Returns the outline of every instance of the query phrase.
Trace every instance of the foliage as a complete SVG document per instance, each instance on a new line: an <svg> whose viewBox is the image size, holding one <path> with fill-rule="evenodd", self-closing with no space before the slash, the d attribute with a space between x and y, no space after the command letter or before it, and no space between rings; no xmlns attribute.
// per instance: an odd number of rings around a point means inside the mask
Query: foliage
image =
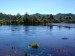
<svg viewBox="0 0 75 56"><path fill-rule="evenodd" d="M73 14L59 14L55 15L49 14L46 15L37 13L35 14L30 15L27 13L23 15L21 15L18 13L17 15L13 15L7 14L9 15L1 13L0 14L0 24L4 24L2 25L6 24L8 25L11 24L15 25L13 24L19 25L17 24L28 25L36 25L40 24L53 23L63 23L61 22L68 23L75 23L75 15Z"/></svg>
<svg viewBox="0 0 75 56"><path fill-rule="evenodd" d="M38 48L39 47L38 43L34 43L30 46L33 48Z"/></svg>

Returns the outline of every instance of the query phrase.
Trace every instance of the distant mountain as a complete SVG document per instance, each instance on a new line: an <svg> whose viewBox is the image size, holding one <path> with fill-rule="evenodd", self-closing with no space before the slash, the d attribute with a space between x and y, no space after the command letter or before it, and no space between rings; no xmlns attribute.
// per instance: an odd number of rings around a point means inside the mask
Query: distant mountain
<svg viewBox="0 0 75 56"><path fill-rule="evenodd" d="M75 23L75 14L69 13L65 14L61 13L55 14L57 15L47 14L39 14L41 13L31 14L31 15L26 13L25 15L19 15L21 14L13 15L12 15L0 13L0 24L33 24L37 23L35 24L42 23L58 23L62 22L69 23Z"/></svg>
<svg viewBox="0 0 75 56"><path fill-rule="evenodd" d="M53 15L55 19L58 19L60 17L65 18L67 16L71 16L69 17L75 18L75 14L69 13L65 14L61 13L57 13L59 14ZM37 14L33 14L31 15L40 16L44 16L45 18L49 18L47 17L51 14L45 14L35 13ZM0 13L0 19L7 18L11 15ZM13 16L12 14L11 16Z"/></svg>
<svg viewBox="0 0 75 56"><path fill-rule="evenodd" d="M38 13L32 15L38 16L42 16L42 14Z"/></svg>
<svg viewBox="0 0 75 56"><path fill-rule="evenodd" d="M73 18L75 18L75 14L70 13L66 14L59 13L55 15L54 14L55 19L59 18L60 17L65 18L63 17L69 16Z"/></svg>

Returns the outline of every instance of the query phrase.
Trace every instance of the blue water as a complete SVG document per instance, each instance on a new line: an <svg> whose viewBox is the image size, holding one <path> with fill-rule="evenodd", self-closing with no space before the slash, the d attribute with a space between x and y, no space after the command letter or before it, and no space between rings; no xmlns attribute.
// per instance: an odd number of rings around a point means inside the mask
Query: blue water
<svg viewBox="0 0 75 56"><path fill-rule="evenodd" d="M7 25L9 26L5 25L2 25L4 26L0 26L0 56L26 56L23 54L27 53L28 55L29 56L75 56L75 28L68 28L60 26L59 27L57 26L20 26L22 25L18 26ZM37 43L39 44L39 48L37 49L30 48L29 45L33 43ZM69 38L67 39L61 39L63 38Z"/></svg>

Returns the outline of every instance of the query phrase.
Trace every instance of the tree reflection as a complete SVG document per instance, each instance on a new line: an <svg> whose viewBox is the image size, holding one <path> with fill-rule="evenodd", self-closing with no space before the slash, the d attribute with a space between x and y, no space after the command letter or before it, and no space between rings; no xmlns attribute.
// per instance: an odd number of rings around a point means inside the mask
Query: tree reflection
<svg viewBox="0 0 75 56"><path fill-rule="evenodd" d="M11 26L11 31L14 32L19 32L20 31L20 27L15 25L13 26Z"/></svg>
<svg viewBox="0 0 75 56"><path fill-rule="evenodd" d="M24 28L25 32L28 32L29 30L29 26L25 26Z"/></svg>
<svg viewBox="0 0 75 56"><path fill-rule="evenodd" d="M53 29L53 25L50 25L49 29L50 27L51 31Z"/></svg>
<svg viewBox="0 0 75 56"><path fill-rule="evenodd" d="M71 27L67 26L63 26L66 28L71 29Z"/></svg>
<svg viewBox="0 0 75 56"><path fill-rule="evenodd" d="M59 29L63 28L61 27L63 26L58 26Z"/></svg>

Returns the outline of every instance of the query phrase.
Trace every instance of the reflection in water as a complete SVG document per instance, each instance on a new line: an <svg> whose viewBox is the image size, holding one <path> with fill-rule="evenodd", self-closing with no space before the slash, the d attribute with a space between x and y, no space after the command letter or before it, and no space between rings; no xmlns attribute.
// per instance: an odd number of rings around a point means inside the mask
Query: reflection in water
<svg viewBox="0 0 75 56"><path fill-rule="evenodd" d="M58 25L60 26L56 26L60 29L63 27L64 28L71 29L73 27L66 26L62 26Z"/></svg>
<svg viewBox="0 0 75 56"><path fill-rule="evenodd" d="M67 26L63 26L66 28L71 29L71 27Z"/></svg>
<svg viewBox="0 0 75 56"><path fill-rule="evenodd" d="M24 27L25 32L28 32L29 31L29 27L27 26Z"/></svg>
<svg viewBox="0 0 75 56"><path fill-rule="evenodd" d="M65 37L60 39L64 40L69 40L69 38Z"/></svg>
<svg viewBox="0 0 75 56"><path fill-rule="evenodd" d="M23 56L25 55L32 56L30 55L35 56L75 56L75 39L74 41L75 37L75 29L73 28L70 29L59 26L57 27L58 26L54 26L50 25L52 26L4 26L0 27L0 56ZM30 43L31 44L35 42L39 44L39 48L38 49L34 49L29 47ZM63 38L65 40L60 40ZM14 34L14 33L18 33L19 34ZM66 38L63 37L68 37ZM13 32L13 36L12 34Z"/></svg>
<svg viewBox="0 0 75 56"><path fill-rule="evenodd" d="M14 32L19 32L21 28L21 26L18 26L14 25L16 26L11 26L11 31Z"/></svg>
<svg viewBox="0 0 75 56"><path fill-rule="evenodd" d="M53 25L50 25L50 29L52 30L53 29Z"/></svg>
<svg viewBox="0 0 75 56"><path fill-rule="evenodd" d="M61 26L56 26L60 29L63 27Z"/></svg>

